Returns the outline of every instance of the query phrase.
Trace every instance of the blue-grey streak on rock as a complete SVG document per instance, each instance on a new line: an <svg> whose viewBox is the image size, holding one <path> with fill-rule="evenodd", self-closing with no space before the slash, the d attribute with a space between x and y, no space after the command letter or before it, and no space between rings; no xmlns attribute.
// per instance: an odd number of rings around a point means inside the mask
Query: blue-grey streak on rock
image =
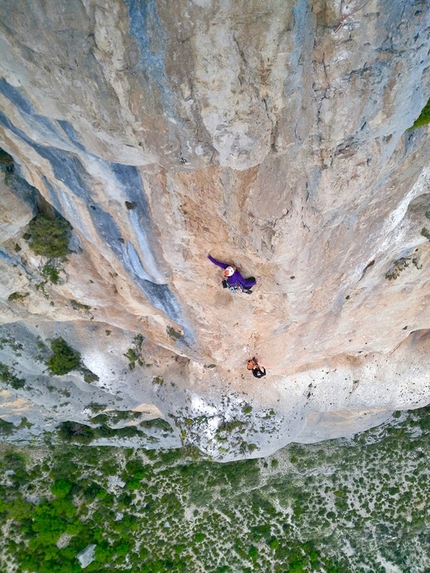
<svg viewBox="0 0 430 573"><path fill-rule="evenodd" d="M24 266L19 259L19 258L11 256L8 252L1 248L0 249L0 259L4 260L7 264L11 264L20 268L26 271L25 267Z"/></svg>
<svg viewBox="0 0 430 573"><path fill-rule="evenodd" d="M310 20L312 16L310 12L309 0L299 0L296 5L292 10L295 22L294 29L296 49L291 53L290 60L292 69L297 69L305 63L303 57L305 53L311 54L313 50L305 50L306 47L310 47L314 39L313 32Z"/></svg>
<svg viewBox="0 0 430 573"><path fill-rule="evenodd" d="M95 209L90 211L91 218L105 244L109 245L118 260L122 262L126 271L130 274L134 282L142 291L146 297L154 307L163 312L170 318L179 324L185 329L186 327L181 317L180 307L175 298L170 291L167 285L158 285L152 282L143 268L141 261L135 248L130 242L125 245L120 242L121 232L111 214L104 211L95 203Z"/></svg>
<svg viewBox="0 0 430 573"><path fill-rule="evenodd" d="M94 203L95 209L91 209L90 214L93 223L100 237L103 239L104 243L110 247L117 258L121 261L123 261L123 247L120 241L121 236L121 232L119 228L111 214L104 211L98 204Z"/></svg>
<svg viewBox="0 0 430 573"><path fill-rule="evenodd" d="M136 267L131 264L129 252L126 247L120 241L121 233L112 216L91 200L91 193L87 186L87 182L91 177L85 170L79 158L70 152L36 143L10 121L3 112L0 112L0 123L25 142L50 163L56 178L64 183L73 194L88 204L91 202L95 208L88 211L99 235L112 250L117 258L123 263L126 270L133 278L135 282L155 308L162 311L173 321L182 326L184 334L177 343L178 347L189 347L195 343L195 338L191 330L183 319L180 305L175 297L166 284L156 284L136 274ZM139 177L136 168L112 163L112 170L119 179L125 183L136 182ZM129 196L141 205L144 214L149 217L140 182L141 193L128 187ZM69 218L64 206L67 202L67 212L74 209L69 197L63 194L61 202L62 208L57 209L65 218ZM16 89L7 91L11 97L18 94L20 108L27 113L31 106L25 108L23 96ZM79 224L79 217L73 214L72 220L75 227L79 228L86 235L85 230ZM6 81L2 86L8 85ZM151 253L152 260L156 263ZM142 241L143 233L140 238Z"/></svg>
<svg viewBox="0 0 430 573"><path fill-rule="evenodd" d="M49 201L54 208L61 214L63 214L63 210L59 200L58 197L58 193L54 188L51 183L47 178L46 176L42 176L42 180L49 194Z"/></svg>
<svg viewBox="0 0 430 573"><path fill-rule="evenodd" d="M129 241L125 247L121 245L123 253L122 259L126 268L134 277L135 282L141 289L154 307L162 311L184 329L184 337L178 341L178 347L184 343L188 346L195 343L195 337L183 318L180 305L168 286L165 282L165 277L158 269L150 241L156 243L148 205L144 191L141 178L136 167L122 164L111 163L110 167L125 195L133 204L133 208L128 210L130 221L136 233L141 253L144 257L143 263L134 245Z"/></svg>
<svg viewBox="0 0 430 573"><path fill-rule="evenodd" d="M14 104L16 108L20 111L30 115L37 115L34 109L30 103L22 94L19 89L9 84L4 78L0 78L0 93L1 93Z"/></svg>
<svg viewBox="0 0 430 573"><path fill-rule="evenodd" d="M67 121L63 120L57 120L57 122L60 126L71 142L76 148L85 153L91 155L79 141L77 134L75 130L71 124Z"/></svg>
<svg viewBox="0 0 430 573"><path fill-rule="evenodd" d="M157 248L156 240L154 235L152 222L141 178L136 167L127 165L111 163L111 167L113 172L122 189L129 200L133 204L133 208L128 211L130 221L136 234L141 253L143 256L143 266L148 276L147 279L158 284L164 284L166 280L165 276L159 271L152 251Z"/></svg>
<svg viewBox="0 0 430 573"><path fill-rule="evenodd" d="M174 115L172 100L172 95L170 90L164 62L164 47L165 41L164 32L158 16L154 0L123 0L128 9L130 24L130 31L138 43L140 58L139 66L146 77L148 81L153 81L159 89L164 110Z"/></svg>
<svg viewBox="0 0 430 573"><path fill-rule="evenodd" d="M55 148L40 145L36 143L25 134L22 130L18 128L0 111L0 125L2 125L24 141L30 146L42 157L50 163L56 178L65 183L72 193L89 204L91 195L87 189L84 179L86 173L78 157L68 152ZM57 190L55 190L51 184L48 189L54 208L64 217L73 221L73 226L78 229L89 239L89 235L84 226L80 224L80 217L76 215L78 212L72 201L67 195ZM116 242L120 236L119 229L116 235ZM109 243L112 249L114 247Z"/></svg>
<svg viewBox="0 0 430 573"><path fill-rule="evenodd" d="M30 116L32 121L28 122L31 123L35 122L39 124L40 133L46 133L57 138L59 137L58 130L51 120L45 116L38 114L25 96L24 96L19 89L11 85L2 77L0 80L0 93L5 97L25 116Z"/></svg>
<svg viewBox="0 0 430 573"><path fill-rule="evenodd" d="M176 298L171 291L167 284L157 284L147 279L148 276L142 267L140 259L133 245L129 242L124 250L123 263L126 269L133 277L135 284L141 288L147 298L154 307L163 312L176 323L182 326L185 335L176 342L178 347L189 347L195 344L195 337L192 331L183 319L181 307Z"/></svg>
<svg viewBox="0 0 430 573"><path fill-rule="evenodd" d="M153 282L150 277L146 272L142 265L140 258L133 244L127 241L126 249L124 253L124 262L127 267L139 278L146 281Z"/></svg>
<svg viewBox="0 0 430 573"><path fill-rule="evenodd" d="M319 167L311 170L308 174L308 180L306 184L307 192L306 201L310 200L317 199L318 192L321 175L321 170Z"/></svg>
<svg viewBox="0 0 430 573"><path fill-rule="evenodd" d="M176 342L179 348L183 347L188 348L195 343L195 336L183 318L180 304L169 288L167 284L157 284L150 279L143 267L141 261L135 248L131 243L127 243L125 248L121 245L123 249L123 255L122 259L125 269L132 275L135 284L141 288L147 298L154 307L163 312L176 323L182 326L185 335Z"/></svg>
<svg viewBox="0 0 430 573"><path fill-rule="evenodd" d="M164 31L163 27L158 15L155 0L123 0L128 9L131 35L136 39L140 55L138 66L146 83L152 88L153 83L158 89L164 115L169 121L165 122L172 153L182 156L183 152L181 140L185 137L194 137L182 117L177 112L176 106L177 96L177 88L171 86L170 79L166 71L165 62L165 56L166 42L168 38ZM178 134L182 131L182 136Z"/></svg>
<svg viewBox="0 0 430 573"><path fill-rule="evenodd" d="M27 204L31 206L35 210L36 197L39 193L37 189L28 183L21 175L19 165L15 165L14 174L8 178L8 186L15 194L17 196Z"/></svg>
<svg viewBox="0 0 430 573"><path fill-rule="evenodd" d="M13 125L3 112L0 112L0 123L34 149L40 156L49 161L57 179L65 183L72 192L80 198L86 201L90 200L90 194L87 189L84 178L87 175L78 157L69 152L56 148L40 145L27 136L25 132Z"/></svg>
<svg viewBox="0 0 430 573"><path fill-rule="evenodd" d="M286 97L295 102L295 106L298 110L303 107L307 94L304 87L306 84L303 80L307 68L311 66L308 55L312 53L311 47L314 40L314 30L312 24L312 14L310 13L309 0L299 0L292 11L294 19L294 48L289 57L289 61L291 72L287 77L284 84L284 92ZM298 113L296 115L294 133L295 133L296 145L301 145L302 140L307 134L302 132L303 128L300 124L305 123ZM297 89L298 86L303 86L303 89Z"/></svg>

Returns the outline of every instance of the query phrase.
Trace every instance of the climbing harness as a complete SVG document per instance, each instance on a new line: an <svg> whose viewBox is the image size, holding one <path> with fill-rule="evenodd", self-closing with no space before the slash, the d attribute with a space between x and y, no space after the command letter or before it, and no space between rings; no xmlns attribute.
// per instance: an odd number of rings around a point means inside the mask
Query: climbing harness
<svg viewBox="0 0 430 573"><path fill-rule="evenodd" d="M249 289L244 288L243 286L239 284L240 285L235 285L233 286L227 285L231 293L241 293L248 294L248 295L252 294L252 291Z"/></svg>

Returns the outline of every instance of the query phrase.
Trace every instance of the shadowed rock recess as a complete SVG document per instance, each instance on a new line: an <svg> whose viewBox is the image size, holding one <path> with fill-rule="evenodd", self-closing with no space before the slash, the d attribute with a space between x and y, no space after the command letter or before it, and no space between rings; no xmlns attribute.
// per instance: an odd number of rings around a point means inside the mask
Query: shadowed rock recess
<svg viewBox="0 0 430 573"><path fill-rule="evenodd" d="M408 131L430 98L430 6L428 1L371 0L359 11L360 2L285 0L178 0L173 4L167 0L4 0L0 7L0 147L5 151L0 187L0 417L15 426L3 439L23 443L86 437L90 443L154 448L193 445L220 461L265 456L291 442L309 443L352 434L383 422L395 410L418 408L429 403L430 355L429 269L430 265L430 140L427 126ZM71 224L65 256L36 255L31 220L57 225L61 216ZM244 275L260 277L251 297L222 289L220 270L207 260L206 253L238 267ZM57 376L48 368L55 348L65 349L76 363L73 370ZM255 354L267 368L267 377L257 381L246 369L246 360ZM47 247L56 238L46 233Z"/></svg>

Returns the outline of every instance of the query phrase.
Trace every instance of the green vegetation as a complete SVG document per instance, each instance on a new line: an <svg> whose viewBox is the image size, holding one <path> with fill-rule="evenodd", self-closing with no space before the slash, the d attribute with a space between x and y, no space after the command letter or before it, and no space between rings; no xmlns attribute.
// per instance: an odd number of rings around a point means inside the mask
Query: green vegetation
<svg viewBox="0 0 430 573"><path fill-rule="evenodd" d="M421 235L425 237L426 239L430 241L430 232L427 228L423 228L421 232Z"/></svg>
<svg viewBox="0 0 430 573"><path fill-rule="evenodd" d="M17 390L23 388L25 385L25 380L19 378L13 373L12 368L7 366L4 364L0 363L0 381L8 385Z"/></svg>
<svg viewBox="0 0 430 573"><path fill-rule="evenodd" d="M430 407L407 414L398 413L390 423L361 434L350 440L338 440L312 445L291 445L265 460L251 460L222 464L203 459L194 449L152 450L85 447L85 439L103 429L86 427L74 422L63 423L59 430L68 438L60 447L48 449L3 447L0 463L0 569L12 572L59 573L82 571L75 556L90 544L96 545L95 559L84 572L117 571L131 573L175 572L180 573L203 571L210 573L339 573L367 571L382 573L381 558L394 569L407 573L429 571L428 532L430 517L426 511L429 494ZM81 448L66 444L81 437Z"/></svg>
<svg viewBox="0 0 430 573"><path fill-rule="evenodd" d="M10 435L14 433L15 431L15 427L13 423L9 422L6 421L1 418L0 419L0 435Z"/></svg>
<svg viewBox="0 0 430 573"><path fill-rule="evenodd" d="M72 229L70 223L58 214L53 217L49 217L43 213L39 212L34 219L30 222L28 231L30 246L36 254L50 258L57 258L65 256L68 252L68 245L70 238L70 233Z"/></svg>
<svg viewBox="0 0 430 573"><path fill-rule="evenodd" d="M51 341L51 349L53 354L47 361L47 365L51 373L57 375L63 375L73 370L79 369L81 361L80 353L69 346L61 336Z"/></svg>
<svg viewBox="0 0 430 573"><path fill-rule="evenodd" d="M135 369L136 363L140 366L143 366L144 362L142 351L142 346L144 341L144 337L140 334L137 334L133 339L133 346L128 349L124 356L128 358L129 362L129 368L131 371Z"/></svg>
<svg viewBox="0 0 430 573"><path fill-rule="evenodd" d="M150 429L155 428L161 430L161 431L170 433L173 432L173 429L169 423L165 420L161 418L157 418L143 421L139 424L142 428L146 429Z"/></svg>
<svg viewBox="0 0 430 573"><path fill-rule="evenodd" d="M90 384L91 383L99 380L99 376L93 372L83 365L80 365L80 370L83 375L84 379L85 382Z"/></svg>
<svg viewBox="0 0 430 573"><path fill-rule="evenodd" d="M97 414L105 410L106 409L106 405L98 403L92 402L87 406L90 410L91 408L92 413Z"/></svg>
<svg viewBox="0 0 430 573"><path fill-rule="evenodd" d="M414 129L427 124L430 123L430 100L429 100L421 112L419 116L416 120L413 125L410 129Z"/></svg>
<svg viewBox="0 0 430 573"><path fill-rule="evenodd" d="M58 284L60 278L59 274L59 270L54 266L53 265L48 263L43 267L42 271L42 275L50 280L53 284Z"/></svg>
<svg viewBox="0 0 430 573"><path fill-rule="evenodd" d="M136 366L136 361L140 364L138 365L143 365L142 361L139 362L139 357L135 350L133 348L129 348L125 354L124 355L129 361L129 370L134 370Z"/></svg>
<svg viewBox="0 0 430 573"><path fill-rule="evenodd" d="M409 265L410 259L409 259L402 257L394 261L388 272L385 274L385 278L389 280L394 280L398 278L402 271L408 267Z"/></svg>
<svg viewBox="0 0 430 573"><path fill-rule="evenodd" d="M19 302L23 300L28 296L29 296L29 293L27 291L26 293L14 292L8 296L8 300L9 302L13 302L17 301Z"/></svg>
<svg viewBox="0 0 430 573"><path fill-rule="evenodd" d="M102 424L96 427L91 427L80 423L67 421L60 424L58 428L58 437L62 440L66 442L88 444L98 439L107 438L131 438L142 434L136 426L128 426L121 428L115 429L105 424Z"/></svg>
<svg viewBox="0 0 430 573"><path fill-rule="evenodd" d="M166 331L169 337L174 340L176 341L178 340L182 337L182 333L181 332L174 329L173 327L169 326L166 329Z"/></svg>
<svg viewBox="0 0 430 573"><path fill-rule="evenodd" d="M69 301L71 305L74 310L82 310L87 311L91 310L91 307L90 306L83 303L81 303L73 299L69 299L71 300Z"/></svg>
<svg viewBox="0 0 430 573"><path fill-rule="evenodd" d="M8 339L4 337L0 339L0 349L3 349L5 345L9 346L11 350L17 354L19 352L23 349L23 344L19 342L12 336L11 335Z"/></svg>
<svg viewBox="0 0 430 573"><path fill-rule="evenodd" d="M46 362L50 372L55 375L64 375L74 370L78 370L83 374L85 382L90 383L99 380L99 377L85 366L81 361L81 356L79 352L70 347L62 337L59 337L51 341L51 349L53 354Z"/></svg>
<svg viewBox="0 0 430 573"><path fill-rule="evenodd" d="M115 425L121 422L126 421L131 421L136 419L140 417L142 413L126 410L111 410L97 415L91 419L91 423L103 424L107 424L107 423Z"/></svg>
<svg viewBox="0 0 430 573"><path fill-rule="evenodd" d="M5 167L8 168L12 168L14 164L14 161L12 156L7 153L7 152L0 148L0 165Z"/></svg>
<svg viewBox="0 0 430 573"><path fill-rule="evenodd" d="M67 442L70 441L76 442L87 443L91 442L94 438L94 430L89 426L75 422L71 422L67 421L60 424L58 428L58 434L61 439Z"/></svg>

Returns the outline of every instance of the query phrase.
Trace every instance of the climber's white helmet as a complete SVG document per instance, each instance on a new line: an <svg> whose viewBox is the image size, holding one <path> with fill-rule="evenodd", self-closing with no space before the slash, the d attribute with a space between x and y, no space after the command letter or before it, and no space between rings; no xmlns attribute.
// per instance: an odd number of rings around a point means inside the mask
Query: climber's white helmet
<svg viewBox="0 0 430 573"><path fill-rule="evenodd" d="M233 267L229 266L224 270L224 275L227 277L229 277L233 275L235 271L235 269Z"/></svg>

